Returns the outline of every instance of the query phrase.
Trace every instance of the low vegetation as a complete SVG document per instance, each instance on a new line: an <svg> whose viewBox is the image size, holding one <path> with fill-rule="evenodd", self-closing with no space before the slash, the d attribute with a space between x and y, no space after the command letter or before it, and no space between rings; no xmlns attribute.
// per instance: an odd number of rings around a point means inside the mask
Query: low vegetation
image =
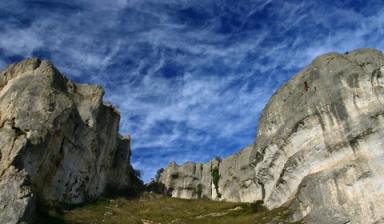
<svg viewBox="0 0 384 224"><path fill-rule="evenodd" d="M202 196L203 189L201 184L198 184L196 188L195 193L199 199L203 197Z"/></svg>
<svg viewBox="0 0 384 224"><path fill-rule="evenodd" d="M204 199L192 200L176 199L153 193L143 193L139 198L129 199L121 197L104 199L69 210L61 212L49 212L49 214L40 218L38 223L55 224L161 224L220 224L224 223L239 224L291 223L286 221L289 214L288 210L283 208L270 211L266 209L259 203L250 204L244 203L236 203L209 201Z"/></svg>
<svg viewBox="0 0 384 224"><path fill-rule="evenodd" d="M216 193L219 199L221 196L221 195L218 188L220 179L221 176L219 172L219 168L217 167L216 167L212 169L211 173L212 177L212 181L214 185L216 192Z"/></svg>

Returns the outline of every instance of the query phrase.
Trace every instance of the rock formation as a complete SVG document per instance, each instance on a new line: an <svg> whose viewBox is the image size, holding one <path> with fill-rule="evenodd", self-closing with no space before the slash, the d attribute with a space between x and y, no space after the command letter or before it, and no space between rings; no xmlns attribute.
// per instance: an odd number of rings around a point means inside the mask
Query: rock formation
<svg viewBox="0 0 384 224"><path fill-rule="evenodd" d="M256 139L253 145L242 150L238 153L222 160L214 160L204 164L189 163L179 166L172 163L161 173L159 180L174 197L195 198L201 196L218 200L250 202L263 201L265 206L270 209L287 206L294 212L292 220L304 219L305 223L327 224L358 223L384 223L384 56L381 52L371 49L360 49L346 54L330 53L320 56L290 80L274 94L263 111L258 126ZM218 195L213 185L213 170L216 165L219 171Z"/></svg>
<svg viewBox="0 0 384 224"><path fill-rule="evenodd" d="M37 206L54 206L60 204L77 204L96 198L105 192L108 187L119 189L130 187L137 180L130 164L130 138L119 136L118 131L120 117L118 112L112 105L102 103L103 90L100 86L74 83L59 73L55 67L47 61L42 61L36 58L31 58L9 66L4 70L0 72L0 223L7 224L26 222L33 220Z"/></svg>

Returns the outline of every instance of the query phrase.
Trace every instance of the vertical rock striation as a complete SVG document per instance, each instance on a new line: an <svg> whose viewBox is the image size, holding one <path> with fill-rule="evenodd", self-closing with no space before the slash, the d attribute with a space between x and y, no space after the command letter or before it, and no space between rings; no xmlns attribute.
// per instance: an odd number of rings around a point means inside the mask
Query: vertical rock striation
<svg viewBox="0 0 384 224"><path fill-rule="evenodd" d="M288 205L294 212L293 220L303 219L307 223L325 224L334 223L384 223L384 99L384 55L375 49L359 49L346 54L330 53L320 56L290 80L274 94L265 108L260 119L254 145L245 149L234 155L224 159L219 166L220 173L219 190L221 194L221 200L250 202L261 200L270 209ZM167 166L160 179L167 189L172 189L172 196L194 198L195 194L184 194L187 185L189 189L196 188L198 183L204 187L203 192L210 192L212 182L209 178L185 179L191 176L191 169L185 168L195 166L191 163L180 166ZM208 198L217 199L213 194L205 194ZM172 172L179 172L177 178L172 178Z"/></svg>
<svg viewBox="0 0 384 224"><path fill-rule="evenodd" d="M52 206L59 204L78 204L96 198L105 192L107 187L126 188L136 181L130 165L130 137L123 137L118 134L119 120L119 113L112 105L102 103L103 90L100 86L74 83L59 73L55 67L47 61L42 61L36 58L31 58L9 66L4 70L0 72L0 223L9 224L32 220L37 205Z"/></svg>
<svg viewBox="0 0 384 224"><path fill-rule="evenodd" d="M216 198L217 196L215 188L213 185L211 172L215 167L219 167L220 160L216 158L204 164L188 162L180 166L173 162L169 163L168 165L161 174L158 181L164 185L168 194L169 194L173 197L184 198L200 198L198 197ZM199 192L199 188L201 188L201 192Z"/></svg>

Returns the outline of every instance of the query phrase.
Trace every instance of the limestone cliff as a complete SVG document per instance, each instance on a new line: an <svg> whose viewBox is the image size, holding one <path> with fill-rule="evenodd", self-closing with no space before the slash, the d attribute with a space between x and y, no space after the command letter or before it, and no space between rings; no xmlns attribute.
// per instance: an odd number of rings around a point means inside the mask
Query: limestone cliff
<svg viewBox="0 0 384 224"><path fill-rule="evenodd" d="M47 61L42 61L36 58L31 58L9 66L4 70L0 72L0 223L9 224L32 220L37 206L41 205L48 206L60 204L78 204L95 198L104 193L107 187L120 188L126 188L136 181L130 162L130 137L123 137L118 134L119 120L120 116L117 110L110 105L102 103L103 90L100 86L84 84L76 84L65 77L51 64Z"/></svg>
<svg viewBox="0 0 384 224"><path fill-rule="evenodd" d="M269 209L288 205L294 211L293 220L303 219L307 223L325 224L336 223L384 223L384 59L384 55L375 49L360 49L346 54L330 53L320 56L290 80L275 93L263 111L258 126L256 139L253 145L217 163L219 171L218 191L221 197L213 190L212 171L212 162L205 164L196 164L190 163L179 166L173 164L164 169L159 179L174 197L194 198L198 197L198 188L202 188L203 196L213 199L232 201L255 202L261 199Z"/></svg>

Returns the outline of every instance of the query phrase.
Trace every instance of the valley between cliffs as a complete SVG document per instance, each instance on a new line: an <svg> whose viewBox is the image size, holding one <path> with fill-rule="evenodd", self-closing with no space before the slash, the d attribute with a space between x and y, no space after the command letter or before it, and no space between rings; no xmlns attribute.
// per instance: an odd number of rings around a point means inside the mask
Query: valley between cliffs
<svg viewBox="0 0 384 224"><path fill-rule="evenodd" d="M254 143L241 149L238 153L225 158L214 158L206 163L187 162L181 165L172 162L159 171L155 181L145 187L131 165L130 137L118 134L120 114L111 104L103 102L103 90L100 86L75 83L64 76L48 61L32 58L10 65L0 72L0 224L33 223L256 223L371 224L384 224L384 54L376 49L359 49L345 53L329 53L318 57L275 92L261 114ZM143 193L133 199L120 197L104 198L110 193L131 194L139 189ZM143 191L157 191L172 197L150 193ZM48 217L37 216L43 210Z"/></svg>

